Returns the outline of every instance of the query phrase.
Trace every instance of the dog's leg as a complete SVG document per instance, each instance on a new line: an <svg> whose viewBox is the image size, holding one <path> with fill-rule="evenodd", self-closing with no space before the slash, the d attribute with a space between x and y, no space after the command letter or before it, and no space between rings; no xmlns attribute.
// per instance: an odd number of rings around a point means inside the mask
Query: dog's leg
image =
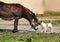
<svg viewBox="0 0 60 42"><path fill-rule="evenodd" d="M51 31L53 34L53 28L51 26Z"/></svg>
<svg viewBox="0 0 60 42"><path fill-rule="evenodd" d="M46 32L46 26L44 29L44 32Z"/></svg>

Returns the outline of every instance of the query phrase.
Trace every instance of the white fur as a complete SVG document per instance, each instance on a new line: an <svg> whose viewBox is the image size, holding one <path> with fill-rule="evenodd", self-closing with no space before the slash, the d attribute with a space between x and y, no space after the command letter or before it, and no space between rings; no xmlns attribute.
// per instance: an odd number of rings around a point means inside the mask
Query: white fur
<svg viewBox="0 0 60 42"><path fill-rule="evenodd" d="M41 25L41 26L44 30L44 32L48 31L45 29L49 28L51 31L52 32L53 32L52 25L51 23L45 24L47 23L42 22Z"/></svg>
<svg viewBox="0 0 60 42"><path fill-rule="evenodd" d="M48 23L47 26L48 24L48 29L49 27L52 33L53 31L53 27L52 23Z"/></svg>

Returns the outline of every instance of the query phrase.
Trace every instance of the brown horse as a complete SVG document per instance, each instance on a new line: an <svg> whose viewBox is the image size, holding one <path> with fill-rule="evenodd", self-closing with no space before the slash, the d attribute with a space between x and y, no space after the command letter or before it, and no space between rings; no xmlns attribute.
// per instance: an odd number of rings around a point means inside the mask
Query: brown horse
<svg viewBox="0 0 60 42"><path fill-rule="evenodd" d="M34 13L25 7L21 5L16 3L17 4L13 3L8 3L0 2L0 18L8 19L9 20L13 20L14 18L14 28L13 32L17 32L18 30L17 31L18 21L19 19L24 18L28 20L30 24L34 29L35 30L39 29L38 28L37 25L38 27L38 20L35 15L35 13Z"/></svg>

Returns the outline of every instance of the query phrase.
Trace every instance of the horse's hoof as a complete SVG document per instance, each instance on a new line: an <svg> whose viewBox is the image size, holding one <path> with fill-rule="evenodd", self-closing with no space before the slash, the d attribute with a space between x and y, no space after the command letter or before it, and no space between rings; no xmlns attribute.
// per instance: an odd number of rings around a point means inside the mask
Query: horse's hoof
<svg viewBox="0 0 60 42"><path fill-rule="evenodd" d="M19 32L17 31L11 31L14 33Z"/></svg>

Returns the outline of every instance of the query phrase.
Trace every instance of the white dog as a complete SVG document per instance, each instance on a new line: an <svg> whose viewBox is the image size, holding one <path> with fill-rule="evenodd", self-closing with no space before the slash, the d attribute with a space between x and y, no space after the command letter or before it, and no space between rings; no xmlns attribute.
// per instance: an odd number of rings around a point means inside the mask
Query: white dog
<svg viewBox="0 0 60 42"><path fill-rule="evenodd" d="M52 23L47 23L47 24L42 21L40 21L39 24L39 26L40 24L45 33L47 30L48 27L52 33L53 32L53 28Z"/></svg>

